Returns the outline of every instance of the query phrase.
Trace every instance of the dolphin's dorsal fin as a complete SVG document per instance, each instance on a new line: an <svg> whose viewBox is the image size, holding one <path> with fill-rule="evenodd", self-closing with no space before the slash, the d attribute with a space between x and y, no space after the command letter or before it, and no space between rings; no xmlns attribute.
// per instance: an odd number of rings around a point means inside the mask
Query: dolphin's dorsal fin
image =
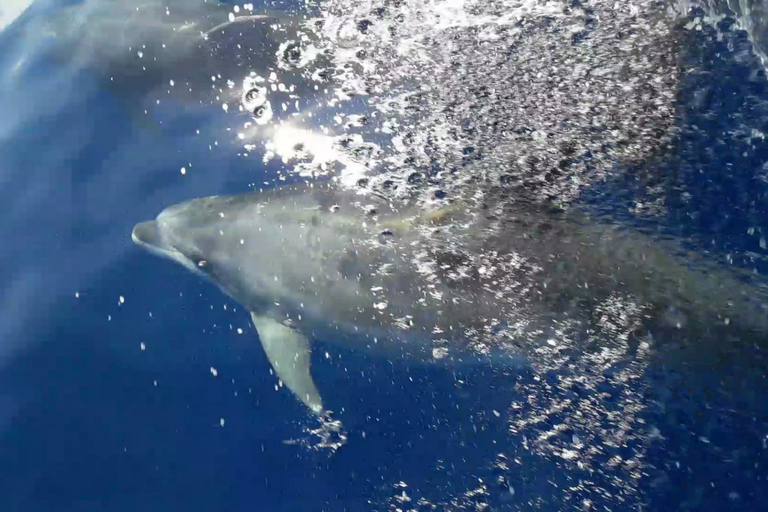
<svg viewBox="0 0 768 512"><path fill-rule="evenodd" d="M295 395L315 413L319 413L323 411L321 398L310 373L311 351L311 344L308 338L294 329L281 323L270 316L256 314L252 312L251 317L269 361L280 379Z"/></svg>

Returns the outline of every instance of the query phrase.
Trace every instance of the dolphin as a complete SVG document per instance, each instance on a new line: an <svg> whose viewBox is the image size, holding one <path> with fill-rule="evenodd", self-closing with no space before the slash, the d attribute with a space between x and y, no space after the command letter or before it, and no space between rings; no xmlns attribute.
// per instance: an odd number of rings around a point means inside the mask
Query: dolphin
<svg viewBox="0 0 768 512"><path fill-rule="evenodd" d="M762 292L713 264L646 235L577 216L561 216L504 206L504 215L495 215L492 207L460 201L430 209L415 202L395 205L389 199L325 182L300 183L246 194L193 199L165 209L155 219L134 226L132 240L151 252L174 261L216 284L221 290L248 309L266 355L281 381L314 412L323 412L323 402L310 372L311 339L323 339L391 357L400 356L417 361L458 363L509 354L512 362L534 351L548 327L586 307L618 293L628 293L638 301L654 305L660 319L676 323L707 321L764 330L768 327Z"/></svg>
<svg viewBox="0 0 768 512"><path fill-rule="evenodd" d="M256 77L263 82L271 76L285 87L284 101L293 104L295 100L309 101L316 93L311 75L325 56L314 47L313 31L305 27L303 19L297 14L241 8L223 4L215 0L146 0L135 2L85 0L81 3L51 9L31 18L23 28L20 63L43 58L75 73L85 70L120 98L134 112L142 112L167 99L179 101L186 105L223 105L231 101L238 109L244 94L243 84L246 79ZM19 64L15 73L20 73L25 67Z"/></svg>

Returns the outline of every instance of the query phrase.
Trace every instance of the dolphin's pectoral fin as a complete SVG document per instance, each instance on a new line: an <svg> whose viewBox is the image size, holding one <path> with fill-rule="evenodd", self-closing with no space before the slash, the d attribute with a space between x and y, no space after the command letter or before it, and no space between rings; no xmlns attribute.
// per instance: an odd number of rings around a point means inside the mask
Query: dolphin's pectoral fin
<svg viewBox="0 0 768 512"><path fill-rule="evenodd" d="M323 411L321 398L310 373L311 344L306 336L268 316L260 315L252 312L251 317L269 361L279 377L288 388L305 404L317 414Z"/></svg>

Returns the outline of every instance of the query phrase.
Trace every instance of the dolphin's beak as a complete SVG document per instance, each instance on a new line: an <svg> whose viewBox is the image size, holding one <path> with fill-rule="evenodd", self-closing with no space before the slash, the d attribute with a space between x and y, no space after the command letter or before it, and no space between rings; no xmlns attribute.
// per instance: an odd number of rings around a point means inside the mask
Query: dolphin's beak
<svg viewBox="0 0 768 512"><path fill-rule="evenodd" d="M163 248L163 243L162 238L158 229L157 222L153 220L140 223L135 226L132 232L132 239L136 244L148 247L157 248Z"/></svg>
<svg viewBox="0 0 768 512"><path fill-rule="evenodd" d="M206 275L198 268L181 252L168 242L166 235L161 231L159 222L155 220L140 223L135 226L132 231L132 241L155 255L170 259L179 263L194 273L204 277Z"/></svg>
<svg viewBox="0 0 768 512"><path fill-rule="evenodd" d="M132 235L132 239L134 243L155 254L180 261L184 259L182 254L168 242L166 237L161 231L158 221L154 220L140 223L133 228Z"/></svg>

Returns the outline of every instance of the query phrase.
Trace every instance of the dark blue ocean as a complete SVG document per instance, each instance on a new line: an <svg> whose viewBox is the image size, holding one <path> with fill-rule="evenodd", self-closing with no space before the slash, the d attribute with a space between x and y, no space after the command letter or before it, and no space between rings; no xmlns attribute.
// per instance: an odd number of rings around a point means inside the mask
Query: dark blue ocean
<svg viewBox="0 0 768 512"><path fill-rule="evenodd" d="M157 111L153 127L144 126L119 97L86 68L65 72L44 48L29 54L17 75L23 28L37 15L33 8L0 33L0 393L0 512L97 511L306 511L429 510L440 501L439 510L768 510L768 344L757 341L718 353L716 363L681 365L668 372L660 365L645 372L642 395L651 405L640 415L664 441L650 444L635 477L638 496L619 505L584 482L609 489L610 472L567 470L560 459L531 454L503 419L520 383L535 378L523 368L470 368L459 371L380 359L319 341L313 356L313 373L335 418L341 420L348 438L338 450L316 448L318 423L286 389L279 389L246 312L216 289L179 266L147 254L130 242L131 227L175 203L194 197L246 191L266 173L258 158L244 158L241 144L221 135L227 116L219 107L189 109L170 100ZM759 127L768 134L768 80L745 35L726 17L719 26L729 37L718 39L710 27L699 31L685 55L700 72L684 75L676 102L681 152L676 160L665 162L667 210L658 225L702 252L766 255L761 233L768 235L768 146L763 136L743 132L742 126ZM628 193L614 182L598 193L602 207L624 211ZM618 391L608 388L604 399L608 408Z"/></svg>

